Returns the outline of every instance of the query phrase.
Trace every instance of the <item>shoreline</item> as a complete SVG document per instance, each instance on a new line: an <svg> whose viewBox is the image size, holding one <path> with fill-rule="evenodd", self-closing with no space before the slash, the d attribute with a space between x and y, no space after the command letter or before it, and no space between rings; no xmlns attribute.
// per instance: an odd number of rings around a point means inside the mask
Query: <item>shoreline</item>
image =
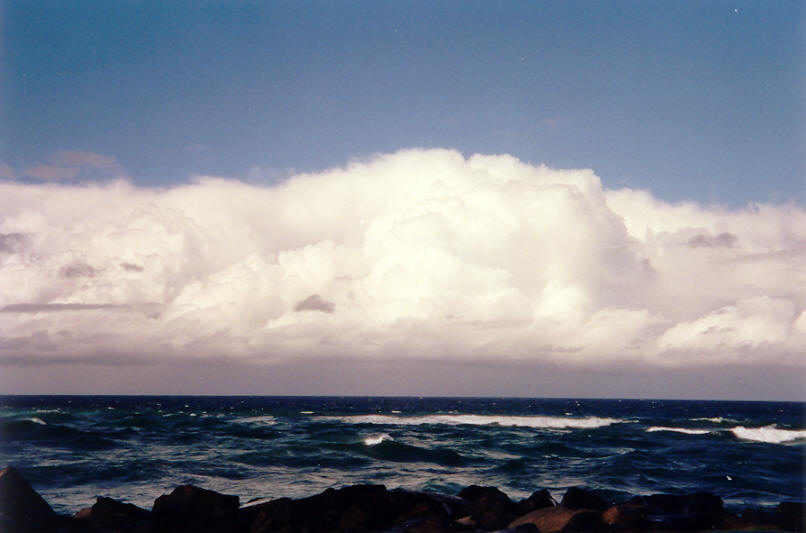
<svg viewBox="0 0 806 533"><path fill-rule="evenodd" d="M105 533L109 532L150 533L184 532L189 533L306 533L343 532L434 533L507 531L550 533L565 531L606 531L610 532L673 531L804 531L805 502L783 501L772 510L750 506L737 513L726 511L721 497L710 493L636 495L622 501L607 501L594 492L575 487L568 489L559 502L546 490L536 490L527 498L515 501L496 487L468 486L455 495L387 488L383 485L350 485L302 498L256 498L242 504L239 496L223 494L191 485L183 485L157 498L150 510L103 496L71 516L56 514L49 505L11 465L0 471L0 531L7 533Z"/></svg>

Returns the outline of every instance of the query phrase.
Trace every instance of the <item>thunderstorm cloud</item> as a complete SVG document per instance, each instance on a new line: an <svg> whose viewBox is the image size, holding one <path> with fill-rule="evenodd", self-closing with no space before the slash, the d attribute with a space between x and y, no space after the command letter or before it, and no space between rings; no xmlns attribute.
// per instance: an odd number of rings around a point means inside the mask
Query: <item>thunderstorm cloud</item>
<svg viewBox="0 0 806 533"><path fill-rule="evenodd" d="M534 361L569 368L640 364L648 368L677 368L729 364L762 363L802 367L806 341L806 212L793 205L756 205L734 210L688 203L668 204L639 189L606 190L592 170L560 170L527 164L507 155L465 157L451 150L406 150L318 173L296 175L276 185L257 185L224 178L198 177L192 183L168 188L144 188L122 181L99 183L0 183L0 362L107 361L136 363L155 357L186 361L224 357L271 364L346 356L360 360ZM114 159L67 151L52 163L63 169L114 166ZM52 169L40 169L43 179L59 179Z"/></svg>

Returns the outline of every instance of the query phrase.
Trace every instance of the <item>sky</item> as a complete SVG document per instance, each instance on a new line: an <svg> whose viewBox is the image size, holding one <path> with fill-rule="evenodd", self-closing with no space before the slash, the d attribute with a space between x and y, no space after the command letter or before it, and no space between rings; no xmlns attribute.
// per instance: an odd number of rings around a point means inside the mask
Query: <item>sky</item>
<svg viewBox="0 0 806 533"><path fill-rule="evenodd" d="M236 394L356 394L779 399L806 400L806 166L804 162L804 62L806 18L802 2L240 2L8 1L0 10L0 393Z"/></svg>

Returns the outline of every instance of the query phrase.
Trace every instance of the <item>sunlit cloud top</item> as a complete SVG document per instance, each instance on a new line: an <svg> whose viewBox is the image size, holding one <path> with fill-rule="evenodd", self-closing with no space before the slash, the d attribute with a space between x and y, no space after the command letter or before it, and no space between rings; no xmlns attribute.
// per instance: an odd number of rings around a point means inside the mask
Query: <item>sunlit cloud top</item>
<svg viewBox="0 0 806 533"><path fill-rule="evenodd" d="M641 190L607 190L593 171L529 165L507 155L463 155L453 150L405 150L318 173L296 175L276 185L254 185L219 177L198 177L190 184L166 188L137 187L125 181L73 184L0 182L0 364L28 365L102 361L106 364L141 364L162 360L240 360L261 365L330 358L384 360L527 361L577 368L616 367L695 368L709 365L759 363L803 368L806 333L806 212L792 205L754 205L735 211L692 203L668 204ZM66 162L78 167L98 163L71 155Z"/></svg>

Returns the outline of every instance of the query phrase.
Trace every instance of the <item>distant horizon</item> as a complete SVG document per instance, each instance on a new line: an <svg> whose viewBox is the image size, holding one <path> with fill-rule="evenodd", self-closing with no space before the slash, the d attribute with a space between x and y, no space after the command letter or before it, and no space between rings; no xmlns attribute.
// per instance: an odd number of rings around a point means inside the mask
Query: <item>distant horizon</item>
<svg viewBox="0 0 806 533"><path fill-rule="evenodd" d="M416 395L376 395L342 394L323 395L319 394L303 394L299 395L285 394L185 394L178 395L170 394L41 394L30 393L10 394L2 393L0 397L43 397L64 398L68 397L135 398L368 398L391 399L468 399L491 400L499 399L516 400L538 400L609 401L643 401L689 402L742 403L806 403L806 399L800 400L762 400L690 398L608 397L518 396L483 396L461 395L434 395L430 396Z"/></svg>

